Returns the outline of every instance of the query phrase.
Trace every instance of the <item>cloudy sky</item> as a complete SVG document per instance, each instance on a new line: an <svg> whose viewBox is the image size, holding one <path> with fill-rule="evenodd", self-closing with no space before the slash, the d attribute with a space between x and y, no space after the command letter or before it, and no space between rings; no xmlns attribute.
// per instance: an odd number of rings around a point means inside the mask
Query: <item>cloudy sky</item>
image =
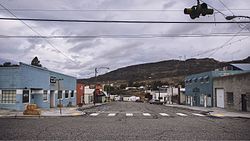
<svg viewBox="0 0 250 141"><path fill-rule="evenodd" d="M203 58L208 57L223 61L242 59L250 55L250 25L244 24L158 24L146 23L146 24L102 23L87 23L45 22L23 21L26 22L0 20L0 58L11 60L18 62L30 63L32 59L37 55L40 60L42 65L49 69L81 78L86 78L94 76L94 68L99 67L109 67L111 71L121 67L137 64L173 59ZM196 4L196 0L91 0L0 0L0 17L13 17L12 13L19 18L35 18L58 19L105 20L120 20L165 21L226 21L224 17L230 15L241 15L250 16L250 0L202 0L217 10L214 15L206 16L202 16L198 19L192 20L188 15L184 15L183 9L187 7L191 7ZM45 39L37 38L6 38L2 36L40 36L74 36L79 38L49 38ZM234 21L249 21L250 19L239 18ZM105 73L109 70L100 69L99 74ZM9 13L5 8L10 9ZM88 38L82 36L92 36ZM192 35L196 37L189 37Z"/></svg>

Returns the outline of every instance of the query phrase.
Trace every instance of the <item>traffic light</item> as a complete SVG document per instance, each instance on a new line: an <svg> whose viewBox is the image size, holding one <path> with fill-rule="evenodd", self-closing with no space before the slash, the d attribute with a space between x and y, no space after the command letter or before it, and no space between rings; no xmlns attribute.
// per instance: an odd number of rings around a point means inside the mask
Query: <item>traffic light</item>
<svg viewBox="0 0 250 141"><path fill-rule="evenodd" d="M199 18L200 15L204 16L208 15L212 15L214 11L213 9L209 9L206 3L199 4L199 1L198 4L196 6L192 6L192 8L185 8L184 10L184 14L189 14L191 19Z"/></svg>

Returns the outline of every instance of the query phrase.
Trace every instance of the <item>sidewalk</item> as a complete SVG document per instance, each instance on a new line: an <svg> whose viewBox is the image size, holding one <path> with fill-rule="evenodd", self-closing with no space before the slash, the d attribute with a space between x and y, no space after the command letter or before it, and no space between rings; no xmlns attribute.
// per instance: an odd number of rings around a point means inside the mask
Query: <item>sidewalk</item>
<svg viewBox="0 0 250 141"><path fill-rule="evenodd" d="M80 116L85 114L81 111L83 110L91 108L105 104L106 103L99 103L97 104L92 104L84 105L81 107L65 107L61 108L61 114L60 112L60 108L52 108L48 110L45 110L41 109L41 115L23 115L23 112L21 111L17 111L4 109L0 109L0 118L3 117L59 117L76 116Z"/></svg>
<svg viewBox="0 0 250 141"><path fill-rule="evenodd" d="M210 107L204 108L206 107L200 107L185 105L169 104L165 104L165 106L173 107L182 108L193 110L201 111L201 113L203 112L211 116L218 117L237 117L246 118L250 118L250 112L245 112L235 111L231 112L233 111L228 111L222 108L214 107Z"/></svg>

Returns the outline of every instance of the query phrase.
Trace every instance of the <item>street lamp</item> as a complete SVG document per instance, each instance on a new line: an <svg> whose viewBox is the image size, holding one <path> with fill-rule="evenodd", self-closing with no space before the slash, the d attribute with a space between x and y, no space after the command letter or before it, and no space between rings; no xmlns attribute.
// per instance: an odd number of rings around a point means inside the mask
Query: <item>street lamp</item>
<svg viewBox="0 0 250 141"><path fill-rule="evenodd" d="M250 17L248 16L238 16L232 15L234 16L226 16L225 19L227 20L231 20L235 18L246 18L250 19Z"/></svg>

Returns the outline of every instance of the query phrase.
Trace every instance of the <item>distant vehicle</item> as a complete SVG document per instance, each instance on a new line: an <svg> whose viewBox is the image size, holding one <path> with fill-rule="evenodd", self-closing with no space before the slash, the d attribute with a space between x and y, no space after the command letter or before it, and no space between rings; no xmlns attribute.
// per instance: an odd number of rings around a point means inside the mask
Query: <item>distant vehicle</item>
<svg viewBox="0 0 250 141"><path fill-rule="evenodd" d="M155 100L151 99L149 102L151 104L153 104L162 105L166 103L159 100Z"/></svg>

